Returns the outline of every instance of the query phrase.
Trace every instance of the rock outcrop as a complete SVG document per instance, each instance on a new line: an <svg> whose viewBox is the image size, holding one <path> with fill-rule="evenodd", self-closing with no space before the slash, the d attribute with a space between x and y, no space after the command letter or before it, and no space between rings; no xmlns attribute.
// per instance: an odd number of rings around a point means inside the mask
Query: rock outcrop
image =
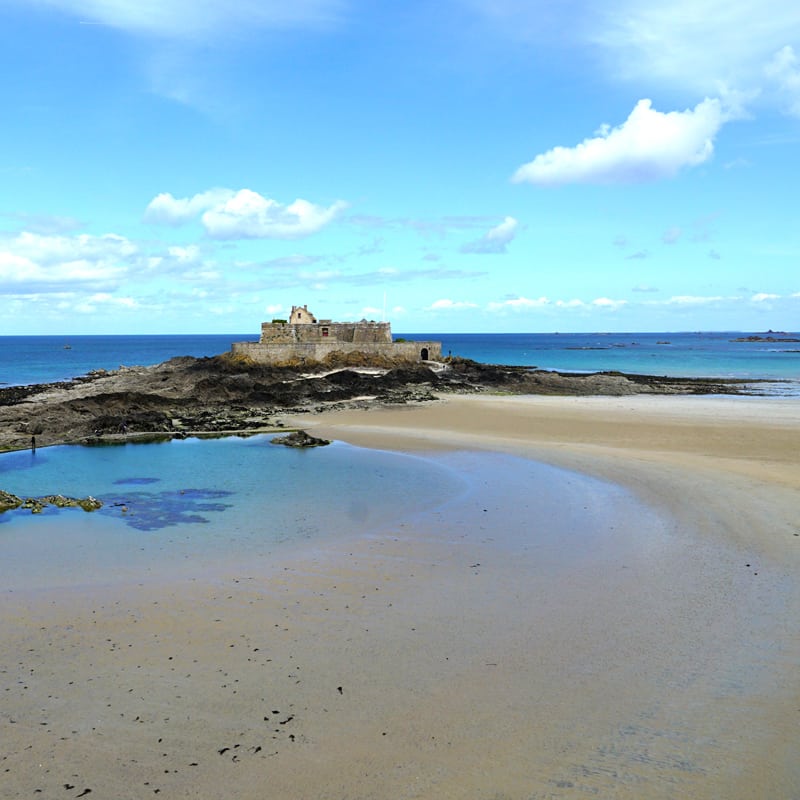
<svg viewBox="0 0 800 800"><path fill-rule="evenodd" d="M306 448L330 445L331 441L325 439L312 436L303 430L298 430L287 434L275 437L270 441L274 444L278 444L294 448Z"/></svg>
<svg viewBox="0 0 800 800"><path fill-rule="evenodd" d="M273 430L281 427L281 413L433 401L441 393L503 392L517 394L577 395L682 394L733 394L752 390L753 382L669 378L623 374L614 372L576 375L516 366L489 365L458 358L447 359L437 370L424 363L403 366L376 364L368 359L347 358L347 364L319 363L282 366L258 365L241 358L226 355L207 358L179 357L151 367L125 367L112 372L97 371L68 382L30 386L0 388L0 450L28 448L34 434L38 446L68 442L95 444L197 434Z"/></svg>
<svg viewBox="0 0 800 800"><path fill-rule="evenodd" d="M34 514L41 513L47 505L51 505L60 508L81 508L87 512L95 511L102 507L102 502L91 496L84 498L72 498L61 495L48 495L40 497L32 497L22 498L7 492L0 490L0 513L16 509L28 509Z"/></svg>

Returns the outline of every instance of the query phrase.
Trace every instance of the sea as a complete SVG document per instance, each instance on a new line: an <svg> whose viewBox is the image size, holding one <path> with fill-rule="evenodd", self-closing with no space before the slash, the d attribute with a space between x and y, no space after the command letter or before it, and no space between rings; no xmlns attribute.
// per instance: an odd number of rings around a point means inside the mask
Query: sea
<svg viewBox="0 0 800 800"><path fill-rule="evenodd" d="M800 395L800 333L794 332L726 332L598 333L457 333L400 333L395 338L442 341L442 353L488 363L517 365L577 373L605 371L676 377L733 378L782 382L766 389L770 393ZM8 336L0 337L0 386L40 383L65 380L99 369L113 370L123 366L152 365L176 356L211 356L228 351L232 342L252 340L252 334L221 335Z"/></svg>

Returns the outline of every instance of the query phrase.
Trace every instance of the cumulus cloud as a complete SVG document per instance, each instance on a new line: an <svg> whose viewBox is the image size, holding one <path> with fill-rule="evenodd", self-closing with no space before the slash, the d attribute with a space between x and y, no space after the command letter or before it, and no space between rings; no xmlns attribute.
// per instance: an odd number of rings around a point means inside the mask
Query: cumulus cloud
<svg viewBox="0 0 800 800"><path fill-rule="evenodd" d="M434 301L426 310L432 311L473 309L478 307L476 304L464 301L454 301L446 298Z"/></svg>
<svg viewBox="0 0 800 800"><path fill-rule="evenodd" d="M502 222L492 228L483 236L464 245L460 248L460 252L474 254L502 254L507 252L507 246L515 237L518 227L518 220L508 215Z"/></svg>
<svg viewBox="0 0 800 800"><path fill-rule="evenodd" d="M0 291L53 291L67 287L92 285L99 290L115 286L141 258L137 246L124 237L113 234L98 236L83 234L74 236L44 235L23 231L16 236L0 239Z"/></svg>
<svg viewBox="0 0 800 800"><path fill-rule="evenodd" d="M303 199L297 199L286 206L249 189L234 190L217 188L186 198L176 198L170 193L161 193L148 204L143 217L148 222L175 226L184 224L198 217L210 238L225 240L253 238L269 238L286 239L301 238L317 232L331 222L348 205L342 201L338 201L327 207L320 206Z"/></svg>
<svg viewBox="0 0 800 800"><path fill-rule="evenodd" d="M326 208L314 204L300 198L286 206L248 190L241 190L224 203L211 208L202 215L203 224L211 238L224 239L253 238L294 238L303 237L316 232L331 222L346 205L340 200Z"/></svg>
<svg viewBox="0 0 800 800"><path fill-rule="evenodd" d="M766 293L755 293L751 298L752 303L762 303L776 300L780 299L780 295L776 294Z"/></svg>
<svg viewBox="0 0 800 800"><path fill-rule="evenodd" d="M176 227L186 223L198 217L204 212L214 207L225 203L236 194L233 190L221 188L214 188L197 194L190 198L176 198L170 193L160 193L148 204L144 214L144 222L167 225Z"/></svg>
<svg viewBox="0 0 800 800"><path fill-rule="evenodd" d="M557 146L518 168L511 179L517 183L526 182L542 186L550 186L574 183L613 184L618 183L641 183L674 176L684 167L696 166L708 160L713 153L713 139L729 117L720 100L707 98L692 109L664 113L653 109L649 99L640 100L624 123L614 128L604 125L595 137L586 139L574 147Z"/></svg>
<svg viewBox="0 0 800 800"><path fill-rule="evenodd" d="M605 297L600 297L591 301L591 305L597 308L613 311L627 305L627 300L617 300Z"/></svg>
<svg viewBox="0 0 800 800"><path fill-rule="evenodd" d="M633 253L625 257L628 260L643 260L649 258L649 252L646 250L642 250Z"/></svg>
<svg viewBox="0 0 800 800"><path fill-rule="evenodd" d="M294 0L290 3L279 0L156 0L40 0L40 2L78 18L85 24L103 24L132 34L169 39L209 41L234 31L251 31L255 29L276 29L328 25L340 16L344 6L343 0Z"/></svg>

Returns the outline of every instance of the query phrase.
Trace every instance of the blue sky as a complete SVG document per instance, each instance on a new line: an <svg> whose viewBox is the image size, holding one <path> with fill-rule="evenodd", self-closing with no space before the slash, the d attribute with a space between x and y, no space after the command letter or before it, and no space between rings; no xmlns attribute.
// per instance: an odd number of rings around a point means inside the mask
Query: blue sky
<svg viewBox="0 0 800 800"><path fill-rule="evenodd" d="M0 334L257 332L262 321L285 316L292 304L307 304L318 316L343 320L387 317L397 332L528 331L765 330L800 329L800 4L778 0L605 0L409 0L403 3L361 0L1 0L0 55L3 120L0 132Z"/></svg>

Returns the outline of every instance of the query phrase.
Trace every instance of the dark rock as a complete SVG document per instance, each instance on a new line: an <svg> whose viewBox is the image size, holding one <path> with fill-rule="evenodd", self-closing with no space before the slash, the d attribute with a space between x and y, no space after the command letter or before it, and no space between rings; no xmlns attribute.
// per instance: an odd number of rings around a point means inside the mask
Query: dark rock
<svg viewBox="0 0 800 800"><path fill-rule="evenodd" d="M796 343L800 342L800 338L788 337L765 336L755 335L749 335L729 340L730 342L737 343L750 342L754 343L758 342L773 343Z"/></svg>
<svg viewBox="0 0 800 800"><path fill-rule="evenodd" d="M288 447L301 448L315 447L328 445L332 442L328 440L315 437L302 430L299 430L288 434L276 437L270 441L274 444L280 444Z"/></svg>
<svg viewBox="0 0 800 800"><path fill-rule="evenodd" d="M127 441L144 441L153 436L173 437L187 434L263 430L275 414L432 401L441 393L473 393L489 391L517 394L622 396L643 393L674 394L721 394L758 393L758 381L748 381L671 378L617 373L573 374L539 370L531 367L485 364L457 357L445 359L439 370L432 370L428 364L335 363L331 361L283 366L249 363L223 355L210 358L179 357L152 367L127 367L111 372L97 371L72 382L0 388L0 449L27 449L35 433L38 448L61 441L106 444Z"/></svg>

